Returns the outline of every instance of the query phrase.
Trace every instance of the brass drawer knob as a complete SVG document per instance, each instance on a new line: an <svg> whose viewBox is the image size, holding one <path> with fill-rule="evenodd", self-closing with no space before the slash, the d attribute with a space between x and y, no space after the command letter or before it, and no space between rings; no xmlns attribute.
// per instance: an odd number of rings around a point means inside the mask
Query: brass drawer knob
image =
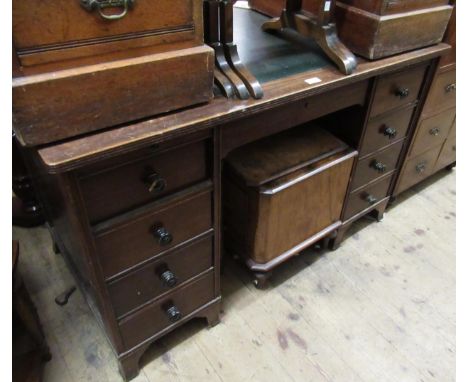
<svg viewBox="0 0 468 382"><path fill-rule="evenodd" d="M163 246L170 244L173 240L173 235L168 232L166 228L162 227L160 227L155 229L153 233L156 238L157 238L160 245Z"/></svg>
<svg viewBox="0 0 468 382"><path fill-rule="evenodd" d="M182 317L182 315L178 308L174 305L172 305L166 309L166 314L169 319L169 321L173 323L179 321Z"/></svg>
<svg viewBox="0 0 468 382"><path fill-rule="evenodd" d="M117 20L122 18L126 16L128 9L133 7L136 0L80 0L81 5L87 10L91 12L97 9L101 17L107 20ZM107 8L122 8L121 12L117 14L107 14L102 11Z"/></svg>
<svg viewBox="0 0 468 382"><path fill-rule="evenodd" d="M393 139L397 136L397 132L398 133L396 129L386 125L384 125L384 127L383 134L389 138L389 139Z"/></svg>
<svg viewBox="0 0 468 382"><path fill-rule="evenodd" d="M452 84L450 84L445 87L445 92L448 93L454 92L456 89L456 84L454 83Z"/></svg>
<svg viewBox="0 0 468 382"><path fill-rule="evenodd" d="M379 160L374 160L371 165L371 167L375 169L376 171L380 173L384 173L385 172L387 168L385 164L381 162L377 161Z"/></svg>
<svg viewBox="0 0 468 382"><path fill-rule="evenodd" d="M159 276L160 280L162 281L163 285L169 288L171 288L177 285L178 280L174 273L168 269L164 270Z"/></svg>
<svg viewBox="0 0 468 382"><path fill-rule="evenodd" d="M429 131L430 135L434 136L438 136L440 133L440 129L438 128L433 128Z"/></svg>
<svg viewBox="0 0 468 382"><path fill-rule="evenodd" d="M426 163L422 162L424 163L419 163L416 167L416 169L415 167L417 173L421 174L422 173L426 170Z"/></svg>
<svg viewBox="0 0 468 382"><path fill-rule="evenodd" d="M396 89L395 94L397 96L401 99L407 98L410 94L410 90L408 88L404 88L400 87Z"/></svg>
<svg viewBox="0 0 468 382"><path fill-rule="evenodd" d="M157 172L152 171L147 175L143 178L143 182L147 185L148 189L148 192L152 193L156 193L161 192L166 188L167 184L166 180L160 176Z"/></svg>

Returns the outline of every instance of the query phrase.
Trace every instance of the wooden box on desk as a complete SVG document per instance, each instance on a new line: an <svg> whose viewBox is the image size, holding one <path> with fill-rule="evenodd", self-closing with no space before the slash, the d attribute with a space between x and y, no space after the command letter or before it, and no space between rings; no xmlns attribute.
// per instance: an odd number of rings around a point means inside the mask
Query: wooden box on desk
<svg viewBox="0 0 468 382"><path fill-rule="evenodd" d="M118 0L113 3L118 7L89 10L82 5L92 1L46 0L38 2L33 0L14 0L13 5L13 121L16 135L23 144L30 146L44 144L170 111L195 104L209 101L212 97L213 75L213 50L203 44L202 0L187 1L183 0ZM104 17L120 15L121 18L109 20Z"/></svg>
<svg viewBox="0 0 468 382"><path fill-rule="evenodd" d="M250 144L234 151L227 157L223 179L223 200L225 231L225 245L229 252L242 256L251 270L267 272L280 263L318 240L331 234L341 225L340 216L349 180L353 158L356 154L342 142L329 133L315 126L305 125Z"/></svg>

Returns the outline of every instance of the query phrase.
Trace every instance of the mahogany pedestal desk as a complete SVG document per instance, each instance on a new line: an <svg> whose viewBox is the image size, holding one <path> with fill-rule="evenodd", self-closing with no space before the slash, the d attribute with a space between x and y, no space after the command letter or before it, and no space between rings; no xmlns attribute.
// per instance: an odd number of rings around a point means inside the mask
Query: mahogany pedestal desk
<svg viewBox="0 0 468 382"><path fill-rule="evenodd" d="M354 162L344 214L349 221L375 210L382 214L388 200L388 188L398 170L396 166L421 86L426 80L426 72L450 46L441 44L373 62L358 59L358 67L353 74L345 76L310 42L264 33L260 25L267 19L254 11L237 9L235 14L236 42L244 63L261 83L264 91L263 99L229 99L219 96L205 104L40 147L26 148L29 160L55 243L69 263L91 308L102 325L119 360L123 377L128 380L138 374L140 357L152 342L194 317L205 317L211 325L218 321L220 305L221 213L221 176L223 160L232 150L259 139L341 110L340 116L353 115L353 119L329 124L331 130L349 138L347 142L360 153Z"/></svg>

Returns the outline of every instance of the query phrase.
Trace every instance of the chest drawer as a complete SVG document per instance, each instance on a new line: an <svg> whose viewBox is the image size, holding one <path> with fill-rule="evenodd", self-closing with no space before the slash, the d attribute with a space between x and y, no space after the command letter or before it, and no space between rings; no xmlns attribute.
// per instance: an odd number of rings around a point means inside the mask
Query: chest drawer
<svg viewBox="0 0 468 382"><path fill-rule="evenodd" d="M354 192L350 193L344 214L343 221L351 218L357 214L371 207L379 202L386 197L390 184L392 178L391 174L383 179L364 188Z"/></svg>
<svg viewBox="0 0 468 382"><path fill-rule="evenodd" d="M424 114L431 113L431 114L448 108L455 107L456 103L456 70L452 70L444 73L438 74L434 80L425 105Z"/></svg>
<svg viewBox="0 0 468 382"><path fill-rule="evenodd" d="M400 110L384 116L373 119L368 123L360 152L360 157L365 156L373 152L391 144L395 141L405 137L409 127L414 108L411 108Z"/></svg>
<svg viewBox="0 0 468 382"><path fill-rule="evenodd" d="M434 146L440 146L445 140L449 133L451 127L455 118L455 109L451 109L447 111L421 121L416 134L411 151L410 156L414 156L419 154Z"/></svg>
<svg viewBox="0 0 468 382"><path fill-rule="evenodd" d="M112 1L119 6L100 9L99 5L91 9L83 5L94 2L90 0L47 0L43 1L27 0L13 1L13 31L14 43L22 64L26 65L73 58L89 55L99 54L180 40L197 39L199 44L202 43L201 34L196 38L195 28L201 31L202 25L201 10L202 4L201 0L124 0ZM106 15L122 15L126 14L119 19L113 20L105 19ZM109 3L109 1L98 0L102 3Z"/></svg>
<svg viewBox="0 0 468 382"><path fill-rule="evenodd" d="M385 75L379 78L377 83L371 112L371 116L375 116L398 107L411 103L418 99L420 89L426 70L426 66L419 66L396 73Z"/></svg>
<svg viewBox="0 0 468 382"><path fill-rule="evenodd" d="M455 162L456 160L456 126L454 121L453 126L443 146L436 164L435 169L436 171L441 169Z"/></svg>
<svg viewBox="0 0 468 382"><path fill-rule="evenodd" d="M207 142L202 140L138 160L135 159L129 163L122 165L115 164L110 168L97 168L89 170L91 175L81 178L80 183L83 197L91 223L96 223L156 200L171 193L190 186L208 178L207 147Z"/></svg>
<svg viewBox="0 0 468 382"><path fill-rule="evenodd" d="M127 349L134 347L143 341L155 335L161 331L172 326L215 298L214 291L214 273L212 271L198 280L153 303L137 312L133 315L122 320L119 324L124 344Z"/></svg>
<svg viewBox="0 0 468 382"><path fill-rule="evenodd" d="M403 191L425 179L433 173L434 166L439 154L441 147L436 147L419 155L407 161L403 168L400 178L399 184L397 189L397 193Z"/></svg>
<svg viewBox="0 0 468 382"><path fill-rule="evenodd" d="M351 187L352 191L368 183L386 175L392 172L396 167L404 141L404 140L394 144L385 150L382 150L364 159L360 159L356 167Z"/></svg>
<svg viewBox="0 0 468 382"><path fill-rule="evenodd" d="M109 227L97 226L95 241L104 276L108 278L131 267L151 258L188 240L207 231L212 228L211 188L195 194L182 200L177 200L156 210L122 223L116 224Z"/></svg>
<svg viewBox="0 0 468 382"><path fill-rule="evenodd" d="M108 286L109 292L115 312L118 317L123 315L166 292L171 290L190 279L209 269L213 264L212 236L196 240L194 243L169 253L160 257L142 268L112 282Z"/></svg>

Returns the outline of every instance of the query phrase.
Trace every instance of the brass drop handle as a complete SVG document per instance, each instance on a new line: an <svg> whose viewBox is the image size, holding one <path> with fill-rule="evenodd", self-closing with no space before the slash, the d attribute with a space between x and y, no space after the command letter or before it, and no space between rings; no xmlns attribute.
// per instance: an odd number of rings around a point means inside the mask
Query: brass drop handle
<svg viewBox="0 0 468 382"><path fill-rule="evenodd" d="M389 139L394 139L397 135L397 131L396 129L386 125L384 125L384 128L383 133L386 137L387 135Z"/></svg>
<svg viewBox="0 0 468 382"><path fill-rule="evenodd" d="M409 96L410 92L411 91L407 88L398 87L395 92L395 95L399 97L401 98L399 99L403 99Z"/></svg>
<svg viewBox="0 0 468 382"><path fill-rule="evenodd" d="M454 83L452 84L450 84L445 87L445 92L448 93L452 92L456 90L456 84Z"/></svg>
<svg viewBox="0 0 468 382"><path fill-rule="evenodd" d="M385 164L376 160L374 160L370 166L376 170L380 173L384 173L385 172L387 168Z"/></svg>
<svg viewBox="0 0 468 382"><path fill-rule="evenodd" d="M182 318L182 314L178 308L175 305L171 304L166 310L166 314L169 319L170 322L174 323L178 321Z"/></svg>
<svg viewBox="0 0 468 382"><path fill-rule="evenodd" d="M433 128L429 131L430 135L434 136L438 136L440 133L440 129L438 128Z"/></svg>
<svg viewBox="0 0 468 382"><path fill-rule="evenodd" d="M370 206L371 205L375 204L378 200L376 197L370 194L368 194L366 198L365 198L367 202L368 202Z"/></svg>
<svg viewBox="0 0 468 382"><path fill-rule="evenodd" d="M166 228L162 227L160 227L155 229L153 233L156 238L157 238L160 245L162 246L169 245L173 240L173 235L168 232Z"/></svg>
<svg viewBox="0 0 468 382"><path fill-rule="evenodd" d="M424 163L419 163L416 167L416 172L419 173L419 174L424 172L426 168L426 164Z"/></svg>
<svg viewBox="0 0 468 382"><path fill-rule="evenodd" d="M97 9L101 17L107 20L117 20L122 18L126 16L128 9L133 7L136 0L80 0L81 5L87 10L91 12ZM107 8L122 8L121 13L117 14L107 14L102 11Z"/></svg>
<svg viewBox="0 0 468 382"><path fill-rule="evenodd" d="M162 271L159 275L159 277L162 282L164 286L171 288L177 285L178 280L174 273L171 271L166 267L164 271Z"/></svg>
<svg viewBox="0 0 468 382"><path fill-rule="evenodd" d="M161 192L166 188L167 184L166 180L160 176L157 172L152 171L147 175L144 177L143 182L148 186L148 190L150 193L157 192Z"/></svg>

